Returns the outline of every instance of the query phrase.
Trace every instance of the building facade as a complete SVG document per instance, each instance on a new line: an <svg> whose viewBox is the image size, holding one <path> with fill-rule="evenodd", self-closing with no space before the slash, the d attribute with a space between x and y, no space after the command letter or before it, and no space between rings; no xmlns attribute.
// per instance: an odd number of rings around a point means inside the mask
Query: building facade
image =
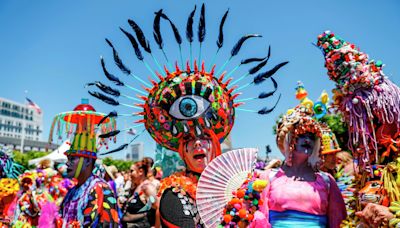
<svg viewBox="0 0 400 228"><path fill-rule="evenodd" d="M39 113L34 109L25 104L23 104L0 97L0 137L4 139L5 138L12 140L21 140L22 136L25 140L33 142L42 140L43 128L43 113Z"/></svg>
<svg viewBox="0 0 400 228"><path fill-rule="evenodd" d="M126 158L127 160L138 161L142 159L144 155L144 144L143 142L139 142L132 145L131 144L131 148L130 153L127 153Z"/></svg>

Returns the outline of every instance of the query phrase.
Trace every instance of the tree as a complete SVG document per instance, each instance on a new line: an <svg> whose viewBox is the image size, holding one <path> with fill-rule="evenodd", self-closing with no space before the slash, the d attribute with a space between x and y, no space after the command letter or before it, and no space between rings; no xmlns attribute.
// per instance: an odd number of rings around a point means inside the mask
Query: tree
<svg viewBox="0 0 400 228"><path fill-rule="evenodd" d="M29 160L30 160L48 155L49 153L50 152L34 151L29 151L25 153L21 153L20 151L13 151L13 157L14 161L20 164L26 168L29 169L33 169L36 167L32 165L30 167L28 164Z"/></svg>
<svg viewBox="0 0 400 228"><path fill-rule="evenodd" d="M131 161L119 160L117 159L115 160L110 157L107 157L102 160L103 164L109 166L114 165L118 170L119 171L126 171L130 169L131 165L135 163L135 161Z"/></svg>

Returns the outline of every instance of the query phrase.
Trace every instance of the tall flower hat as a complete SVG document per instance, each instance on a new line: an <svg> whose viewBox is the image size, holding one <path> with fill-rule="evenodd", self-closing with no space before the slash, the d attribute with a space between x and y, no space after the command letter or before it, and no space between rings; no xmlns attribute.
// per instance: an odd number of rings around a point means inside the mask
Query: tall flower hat
<svg viewBox="0 0 400 228"><path fill-rule="evenodd" d="M92 158L96 159L98 150L100 148L104 145L107 149L110 136L104 137L100 136L116 129L116 122L114 117L109 117L102 113L98 112L88 103L88 99L82 99L82 103L76 106L73 111L64 112L55 116L51 128L49 142L53 140L54 130L59 139L68 138L72 142L70 148L66 153L67 155L74 156Z"/></svg>
<svg viewBox="0 0 400 228"><path fill-rule="evenodd" d="M153 54L154 49L137 23L129 18L128 23L135 34L130 33L127 29L119 28L128 39L137 58L145 67L151 76L149 81L135 74L120 58L116 48L109 39L106 39L107 44L112 48L114 61L117 66L124 74L128 75L141 84L142 88L131 86L110 72L106 67L105 60L101 57L101 63L105 76L122 90L117 89L98 81L86 85L95 86L102 92L88 91L91 95L113 106L126 106L139 111L132 114L120 114L115 111L110 112L109 116L130 116L138 118L135 122L140 124L115 132L127 131L144 126L155 141L164 147L174 151L180 151L179 146L183 144L182 141L196 137L210 138L218 149L230 132L234 123L236 111L254 112L263 115L273 111L280 98L276 98L276 104L271 107L265 107L259 110L237 108L246 100L252 100L272 98L277 90L278 84L272 76L283 66L289 62L283 62L266 71L257 74L267 63L270 57L270 48L266 57L243 59L226 74L225 69L236 59L243 45L249 40L262 37L258 34L250 34L242 36L231 50L229 59L221 66L217 67L214 63L216 58L223 48L224 42L224 34L223 29L225 21L228 15L228 11L222 16L217 43L217 50L214 56L202 58L201 48L206 36L205 4L203 4L200 11L197 36L200 47L197 60L193 58L192 47L194 40L193 26L196 7L189 15L186 28L186 41L190 48L189 59L184 61L182 57L182 47L185 43L173 21L161 10L155 13L153 25L153 34L156 45L162 52L166 62L163 68ZM176 60L173 67L164 50L164 42L160 27L165 22L172 30L179 49L180 59ZM272 81L274 87L272 91L262 92L256 97L237 99L243 90L262 83L268 80ZM239 77L229 77L238 73L238 69L250 65L254 65L244 74ZM128 143L106 153L112 153L127 148ZM154 61L154 69L146 60L148 56ZM134 105L122 100L135 101ZM133 138L131 142L140 135L143 130ZM250 76L254 76L252 80L247 80ZM147 54L146 56L142 53L143 49ZM129 94L133 91L137 96Z"/></svg>
<svg viewBox="0 0 400 228"><path fill-rule="evenodd" d="M316 135L316 137L320 138L320 148L319 155L322 155L339 152L341 149L338 143L335 135L331 130L328 125L320 121L321 118L327 114L327 104L329 100L328 94L324 91L320 95L319 101L315 102L308 98L308 93L301 81L298 81L297 84L295 96L301 103L294 108L287 111L278 122L276 129L277 134L276 139L278 147L283 154L293 151L295 147L295 143L298 136L305 133L312 133ZM289 134L291 138L287 138ZM285 161L290 163L292 161Z"/></svg>
<svg viewBox="0 0 400 228"><path fill-rule="evenodd" d="M322 50L325 60L325 67L327 68L329 78L336 83L336 87L333 91L334 95L333 99L335 104L343 114L349 124L349 146L356 158L359 158L363 164L373 161L377 161L380 155L378 151L379 143L377 137L377 132L390 132L382 138L392 138L400 129L400 88L390 81L384 74L382 70L384 66L381 61L370 60L367 54L361 51L354 45L342 39L330 31L326 31L318 36L317 46ZM383 156L388 156L388 153L383 153Z"/></svg>

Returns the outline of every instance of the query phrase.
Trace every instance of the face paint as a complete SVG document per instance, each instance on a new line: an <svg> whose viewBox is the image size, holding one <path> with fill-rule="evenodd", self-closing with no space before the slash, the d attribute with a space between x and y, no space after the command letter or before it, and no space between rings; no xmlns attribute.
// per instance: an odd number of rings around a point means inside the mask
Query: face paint
<svg viewBox="0 0 400 228"><path fill-rule="evenodd" d="M75 176L73 177L78 178L79 174L80 175L82 168L84 160L84 159L82 156L79 160L79 161L75 174Z"/></svg>
<svg viewBox="0 0 400 228"><path fill-rule="evenodd" d="M81 172L82 170L84 158L82 157L72 156L68 156L67 169L67 174L68 178L77 178Z"/></svg>
<svg viewBox="0 0 400 228"><path fill-rule="evenodd" d="M297 138L295 147L296 151L306 153L304 154L311 155L314 149L315 145L315 135L311 133L306 133L298 136Z"/></svg>
<svg viewBox="0 0 400 228"><path fill-rule="evenodd" d="M185 142L185 147L183 155L183 158L189 170L199 173L201 173L209 163L210 161L216 157L216 153L212 145L212 143L211 139L194 139Z"/></svg>

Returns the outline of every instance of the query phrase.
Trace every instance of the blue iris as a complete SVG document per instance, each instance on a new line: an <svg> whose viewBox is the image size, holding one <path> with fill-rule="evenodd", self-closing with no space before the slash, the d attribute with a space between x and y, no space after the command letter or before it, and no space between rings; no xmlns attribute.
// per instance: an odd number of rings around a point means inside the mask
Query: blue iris
<svg viewBox="0 0 400 228"><path fill-rule="evenodd" d="M182 115L186 117L190 117L194 116L197 112L197 104L195 100L189 97L182 99L180 103L179 104L179 109Z"/></svg>

